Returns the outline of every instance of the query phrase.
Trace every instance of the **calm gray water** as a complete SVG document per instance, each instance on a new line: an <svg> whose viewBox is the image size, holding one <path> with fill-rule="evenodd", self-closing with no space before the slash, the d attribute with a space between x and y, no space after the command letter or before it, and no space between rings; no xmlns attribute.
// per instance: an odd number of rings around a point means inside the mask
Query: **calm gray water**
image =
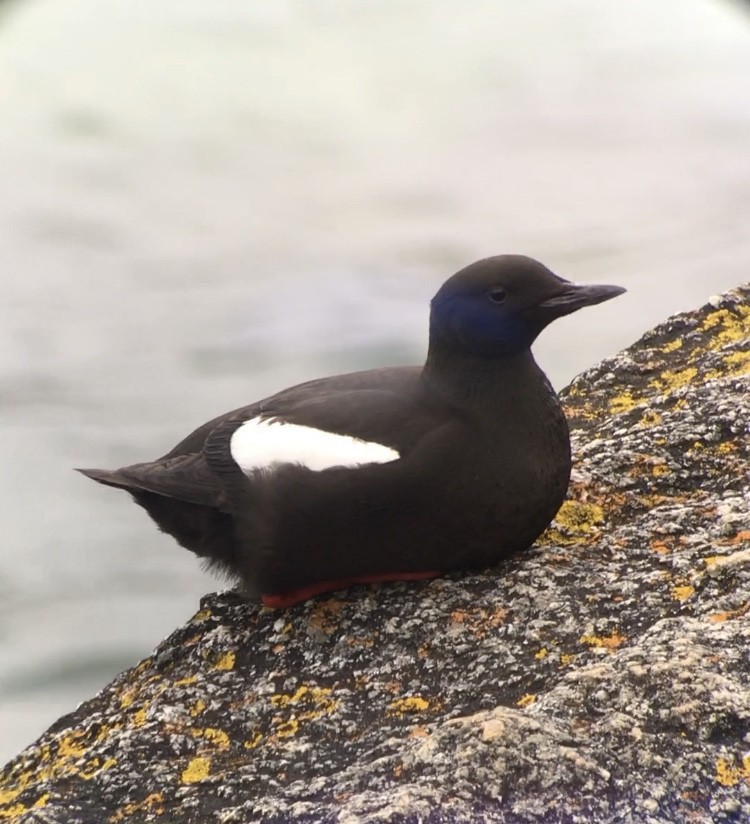
<svg viewBox="0 0 750 824"><path fill-rule="evenodd" d="M714 0L518 0L482 2L300 0L197 2L190 0L30 0L4 8L0 22L0 578L0 763L151 648L195 610L200 595L217 587L189 555L156 531L125 495L98 487L71 472L72 465L114 466L159 455L204 419L300 380L349 369L420 360L425 349L427 301L444 277L475 258L504 251L530 253L572 279L620 283L630 289L626 297L559 323L540 340L536 353L558 386L670 314L750 278L750 21L740 8Z"/></svg>

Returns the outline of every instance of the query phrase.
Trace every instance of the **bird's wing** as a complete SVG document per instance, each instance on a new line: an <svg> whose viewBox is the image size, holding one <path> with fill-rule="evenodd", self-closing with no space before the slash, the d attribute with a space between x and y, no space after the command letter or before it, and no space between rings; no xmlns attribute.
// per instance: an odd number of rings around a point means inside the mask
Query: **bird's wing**
<svg viewBox="0 0 750 824"><path fill-rule="evenodd" d="M230 475L286 463L300 463L313 469L394 460L407 455L424 436L445 423L446 412L425 402L419 392L418 369L402 368L349 374L302 384L250 405L232 411L201 426L160 459L115 470L80 470L101 483L131 490L143 490L191 503L227 510L227 486ZM246 425L241 438L243 466L238 464L232 436ZM310 461L310 440L312 436L315 459Z"/></svg>
<svg viewBox="0 0 750 824"><path fill-rule="evenodd" d="M299 464L313 470L321 470L337 466L351 467L371 463L386 463L407 456L425 436L446 422L446 411L418 401L418 393L366 388L351 389L321 386L313 393L281 394L249 409L242 415L232 414L217 423L206 437L203 452L207 457L210 451L212 468L222 474L231 470L231 464L237 464L246 474L256 469L270 469L288 463Z"/></svg>
<svg viewBox="0 0 750 824"><path fill-rule="evenodd" d="M351 400L350 411L355 412L365 404L358 404L356 398L364 400L369 397L366 392L383 392L385 397L390 396L395 407L416 393L420 367L394 367L356 372L313 380L283 390L269 397L219 416L202 425L177 444L164 458L201 451L208 437L215 428L231 421L241 422L258 417L284 419L302 425L311 422L316 404L321 416L321 423L329 421L334 431L338 431L343 413L336 410L337 404L344 402L349 392ZM368 422L375 419L368 416L368 420L359 425L369 429ZM388 410L384 407L383 418L388 417Z"/></svg>

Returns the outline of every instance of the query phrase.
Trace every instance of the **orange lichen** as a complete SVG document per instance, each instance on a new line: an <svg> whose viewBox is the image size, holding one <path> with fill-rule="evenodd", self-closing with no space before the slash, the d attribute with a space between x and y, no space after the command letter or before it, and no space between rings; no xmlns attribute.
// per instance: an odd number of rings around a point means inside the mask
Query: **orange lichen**
<svg viewBox="0 0 750 824"><path fill-rule="evenodd" d="M611 635L607 636L589 635L584 635L578 640L582 643L594 647L603 648L612 651L616 649L628 641L627 637L614 631Z"/></svg>
<svg viewBox="0 0 750 824"><path fill-rule="evenodd" d="M709 621L717 623L723 622L744 616L750 609L750 602L734 610L724 611L712 614L707 617Z"/></svg>

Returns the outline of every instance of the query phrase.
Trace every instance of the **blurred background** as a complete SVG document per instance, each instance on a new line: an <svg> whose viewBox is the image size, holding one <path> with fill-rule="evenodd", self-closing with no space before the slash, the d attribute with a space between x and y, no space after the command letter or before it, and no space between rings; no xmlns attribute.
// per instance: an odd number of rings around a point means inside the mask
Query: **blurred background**
<svg viewBox="0 0 750 824"><path fill-rule="evenodd" d="M13 755L56 719L145 655L196 609L201 595L221 586L169 538L160 535L125 493L103 489L70 471L73 466L111 467L156 457L209 417L305 379L357 368L420 361L425 351L428 299L446 276L478 257L508 251L532 254L572 280L624 284L629 295L555 324L537 345L537 357L558 387L668 316L750 279L750 15L746 5L725 0L467 0L379 0L374 4L339 0L127 0L5 0L0 8L0 763Z"/></svg>

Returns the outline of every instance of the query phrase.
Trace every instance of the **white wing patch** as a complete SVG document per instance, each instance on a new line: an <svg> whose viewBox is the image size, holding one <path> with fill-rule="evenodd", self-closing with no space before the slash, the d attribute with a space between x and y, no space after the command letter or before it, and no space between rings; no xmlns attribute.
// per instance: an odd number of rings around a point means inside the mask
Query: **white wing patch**
<svg viewBox="0 0 750 824"><path fill-rule="evenodd" d="M233 433L230 443L231 456L246 475L256 470L271 468L280 464L291 463L300 464L312 470L319 471L334 467L356 467L364 464L389 462L401 458L396 450L375 442L370 442L344 435L336 434L306 426L256 418L247 421Z"/></svg>

